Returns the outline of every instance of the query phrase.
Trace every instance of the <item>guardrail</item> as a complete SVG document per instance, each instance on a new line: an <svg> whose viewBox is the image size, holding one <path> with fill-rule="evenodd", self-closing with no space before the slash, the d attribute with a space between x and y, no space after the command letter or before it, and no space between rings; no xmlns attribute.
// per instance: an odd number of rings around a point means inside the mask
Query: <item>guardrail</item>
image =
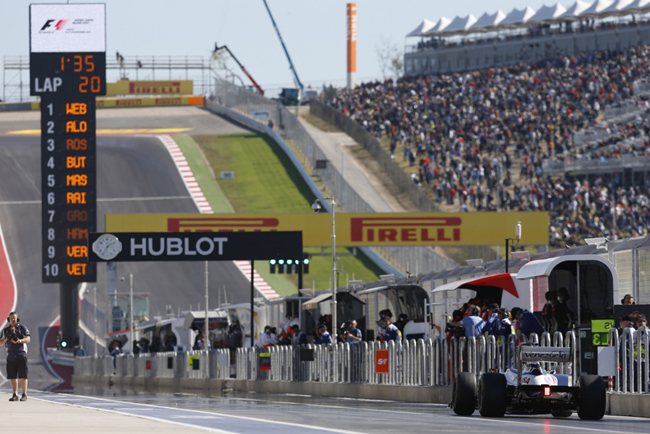
<svg viewBox="0 0 650 434"><path fill-rule="evenodd" d="M460 371L472 372L478 375L498 369L502 371L515 365L515 351L518 343L515 336L506 337L484 336L474 337L422 339L399 342L363 342L356 344L341 343L333 345L279 346L267 348L238 348L233 358L228 350L199 351L130 355L121 355L115 358L115 369L106 371L107 363L113 361L111 357L95 358L91 356L75 358L75 375L92 377L111 375L122 377L197 379L231 379L231 363L235 363L234 376L236 380L255 380L291 382L352 383L415 386L449 386ZM547 362L547 368L562 373L572 374L576 382L579 370L574 368L578 362L575 334L571 331L564 336L558 332L552 337L547 333L530 336L526 343L544 346L562 346L564 342L572 351L572 362L558 363Z"/></svg>
<svg viewBox="0 0 650 434"><path fill-rule="evenodd" d="M631 393L650 393L649 377L650 361L650 353L649 349L650 339L650 329L646 327L641 327L636 330L629 328L624 329L619 337L618 331L614 329L610 331L610 346L615 347L615 358L616 374L614 378L613 390L616 392Z"/></svg>
<svg viewBox="0 0 650 434"><path fill-rule="evenodd" d="M356 344L339 343L335 345L277 346L266 348L240 348L232 353L227 349L207 351L173 352L149 354L92 357L94 356L75 357L75 375L80 377L171 378L181 379L256 380L283 382L306 382L399 385L408 386L449 386L460 372L472 372L476 374L515 367L515 354L518 343L514 334L507 337L489 336L409 340L402 343L363 342ZM613 378L612 391L624 393L649 393L650 341L650 328L642 327L637 330L626 328L620 335L616 329L610 330L609 345L614 348L616 374ZM552 336L546 332L539 336L532 334L524 343L531 345L566 347L571 349L571 362L542 362L546 370L571 375L575 385L580 372L577 341L573 330L564 334L557 332Z"/></svg>

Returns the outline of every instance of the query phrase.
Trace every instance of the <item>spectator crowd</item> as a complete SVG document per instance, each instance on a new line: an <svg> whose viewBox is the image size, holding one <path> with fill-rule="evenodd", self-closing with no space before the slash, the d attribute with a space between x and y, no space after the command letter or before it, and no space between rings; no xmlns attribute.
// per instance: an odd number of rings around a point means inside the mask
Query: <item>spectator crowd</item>
<svg viewBox="0 0 650 434"><path fill-rule="evenodd" d="M548 211L551 216L551 245L556 246L574 245L584 238L597 236L620 237L645 235L650 218L647 205L650 192L650 177L644 176L641 182L624 183L621 176L614 174L594 176L551 175L544 172L544 161L606 160L628 155L648 157L650 153L647 136L650 124L647 113L640 114L635 120L621 124L606 125L607 138L595 143L577 145L573 138L577 132L603 125L604 108L626 104L635 97L639 106L647 109L647 102L634 96L635 84L648 78L650 45L619 52L600 52L551 60L536 64L520 64L452 74L432 75L365 83L350 91L342 90L326 102L364 126L367 131L386 144L393 158L408 162L415 183L429 190L434 200L448 211Z"/></svg>

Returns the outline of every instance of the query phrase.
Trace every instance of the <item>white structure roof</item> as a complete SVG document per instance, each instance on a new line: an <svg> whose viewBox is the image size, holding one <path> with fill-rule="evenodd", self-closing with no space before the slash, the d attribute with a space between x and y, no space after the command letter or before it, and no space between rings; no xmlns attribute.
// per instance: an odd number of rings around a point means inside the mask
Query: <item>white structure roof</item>
<svg viewBox="0 0 650 434"><path fill-rule="evenodd" d="M596 0L591 6L584 11L583 15L587 16L588 15L594 15L599 14L611 6L615 2L612 0Z"/></svg>
<svg viewBox="0 0 650 434"><path fill-rule="evenodd" d="M462 32L467 30L472 27L474 23L478 20L472 15L468 15L464 17L458 16L454 18L448 26L443 30L445 33L458 32Z"/></svg>
<svg viewBox="0 0 650 434"><path fill-rule="evenodd" d="M554 4L556 5L548 6L542 6L530 19L530 21L537 22L551 20L555 19L561 16L566 12L566 8L559 3Z"/></svg>
<svg viewBox="0 0 650 434"><path fill-rule="evenodd" d="M583 15L586 10L590 7L592 3L588 1L582 0L577 0L572 6L567 9L565 13L560 18L577 18Z"/></svg>
<svg viewBox="0 0 650 434"><path fill-rule="evenodd" d="M407 37L421 36L432 29L436 24L436 22L426 19L424 19L415 29L408 34L407 33Z"/></svg>
<svg viewBox="0 0 650 434"><path fill-rule="evenodd" d="M650 12L650 0L576 0L568 9L560 3L549 6L543 6L536 11L529 6L522 9L514 9L506 14L499 10L491 14L485 12L478 20L470 14L464 17L457 16L452 19L442 17L432 25L430 20L426 19L406 36L433 36L441 34L450 35L474 31L483 31L493 28L501 28L522 26L529 22L559 21L569 19L578 19L582 17L603 17L638 13L643 12Z"/></svg>
<svg viewBox="0 0 650 434"><path fill-rule="evenodd" d="M622 12L624 13L626 8L632 4L634 0L615 0L610 6L603 10L603 13L608 14L617 14Z"/></svg>
<svg viewBox="0 0 650 434"><path fill-rule="evenodd" d="M539 260L535 260L528 263L521 267L516 276L517 279L529 279L541 276L549 276L556 266L564 262L599 262L604 264L611 271L613 276L616 276L616 271L611 263L606 259L598 255L567 255Z"/></svg>
<svg viewBox="0 0 650 434"><path fill-rule="evenodd" d="M525 9L514 9L506 15L505 19L500 23L503 25L519 25L524 23L528 21L536 12L528 5Z"/></svg>
<svg viewBox="0 0 650 434"><path fill-rule="evenodd" d="M436 23L429 31L425 32L423 32L423 34L430 35L438 33L443 31L448 27L452 20L449 18L445 17L441 17Z"/></svg>
<svg viewBox="0 0 650 434"><path fill-rule="evenodd" d="M625 8L625 11L645 10L650 8L650 0L634 0L632 3Z"/></svg>
<svg viewBox="0 0 650 434"><path fill-rule="evenodd" d="M498 25L505 19L506 15L503 11L499 10L492 14L485 13L477 20L472 29L479 29L493 27Z"/></svg>

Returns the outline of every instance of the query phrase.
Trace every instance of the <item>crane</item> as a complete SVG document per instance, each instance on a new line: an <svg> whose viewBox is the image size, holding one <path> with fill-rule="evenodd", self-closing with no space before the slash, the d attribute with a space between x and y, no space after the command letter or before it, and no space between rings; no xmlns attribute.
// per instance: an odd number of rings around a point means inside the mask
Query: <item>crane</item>
<svg viewBox="0 0 650 434"><path fill-rule="evenodd" d="M226 50L229 54L235 61L243 72L248 78L251 82L254 87L260 95L264 96L264 91L261 87L247 70L243 65L232 52L227 45L219 46L216 42L213 54L215 54L222 50Z"/></svg>
<svg viewBox="0 0 650 434"><path fill-rule="evenodd" d="M281 99L285 105L290 105L286 99L296 100L295 103L299 104L304 92L304 86L298 75L297 71L282 37L279 29L268 4L267 0L263 0L263 2L276 32L286 57L289 63L290 69L294 77L294 82L298 88L297 97L295 94L295 90L291 89L282 89L280 96ZM294 95L291 95L293 90Z"/></svg>

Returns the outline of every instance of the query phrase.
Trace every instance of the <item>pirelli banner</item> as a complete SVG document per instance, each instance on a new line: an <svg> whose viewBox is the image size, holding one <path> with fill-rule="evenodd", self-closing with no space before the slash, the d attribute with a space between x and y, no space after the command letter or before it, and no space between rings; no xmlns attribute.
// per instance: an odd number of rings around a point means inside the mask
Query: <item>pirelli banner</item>
<svg viewBox="0 0 650 434"><path fill-rule="evenodd" d="M514 238L516 224L519 220L522 225L521 245L547 245L549 236L549 216L547 212L515 212L509 213L481 212L477 213L402 213L336 214L336 241L339 246L359 247L366 246L432 246L501 245L506 238ZM327 246L331 244L331 214L263 214L259 215L215 214L106 214L106 232L204 232L303 231L303 246Z"/></svg>
<svg viewBox="0 0 650 434"><path fill-rule="evenodd" d="M108 83L106 96L129 95L189 95L193 94L193 80L120 80L114 83Z"/></svg>

